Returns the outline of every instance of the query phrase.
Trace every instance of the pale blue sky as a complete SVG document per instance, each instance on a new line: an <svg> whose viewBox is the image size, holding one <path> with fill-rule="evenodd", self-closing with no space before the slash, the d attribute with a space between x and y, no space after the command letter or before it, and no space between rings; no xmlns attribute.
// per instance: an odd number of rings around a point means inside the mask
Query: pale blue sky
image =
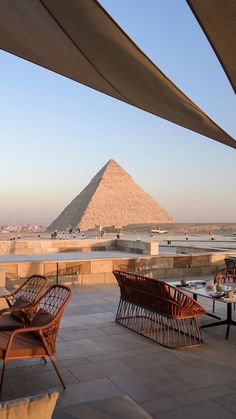
<svg viewBox="0 0 236 419"><path fill-rule="evenodd" d="M0 104L1 126L1 148L0 159L1 193L0 223L7 222L51 222L58 214L87 184L98 170L110 159L114 159L179 222L236 222L236 205L235 182L236 175L235 150L104 95L70 80L4 52L0 52L1 99ZM155 63L169 77L216 122L232 136L236 138L235 95L212 49L184 0L101 0L102 5Z"/></svg>

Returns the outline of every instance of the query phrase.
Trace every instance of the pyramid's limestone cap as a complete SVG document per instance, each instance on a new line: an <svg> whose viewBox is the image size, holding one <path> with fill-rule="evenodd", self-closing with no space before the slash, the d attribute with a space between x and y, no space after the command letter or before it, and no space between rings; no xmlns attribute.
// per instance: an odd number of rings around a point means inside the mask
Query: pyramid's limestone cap
<svg viewBox="0 0 236 419"><path fill-rule="evenodd" d="M127 178L131 178L131 176L117 163L114 159L110 159L96 175L91 179L90 183L97 183L101 181L102 179L105 180L114 178L118 179L126 177Z"/></svg>

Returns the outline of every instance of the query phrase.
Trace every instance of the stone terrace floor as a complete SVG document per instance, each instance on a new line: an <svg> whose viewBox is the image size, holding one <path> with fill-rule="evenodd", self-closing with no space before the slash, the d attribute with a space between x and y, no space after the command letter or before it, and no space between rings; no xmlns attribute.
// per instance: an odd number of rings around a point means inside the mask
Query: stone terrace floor
<svg viewBox="0 0 236 419"><path fill-rule="evenodd" d="M66 416L66 407L98 401L119 398L126 394L152 417L160 419L184 418L202 418L227 419L236 417L236 327L231 327L229 341L225 340L225 326L203 329L204 345L190 349L174 350L165 348L119 325L114 322L119 296L119 288L114 284L109 285L73 286L73 298L63 317L59 334L57 348L57 363L68 387L63 391L49 360L46 366L40 359L30 360L9 361L4 384L3 400L38 394L53 389L60 390L60 396L54 416L63 411L62 417L75 417L86 418L86 416ZM226 305L217 301L216 306L217 315L226 316ZM202 299L203 304L211 310L212 304L210 300ZM212 320L205 316L201 318L202 323ZM233 314L236 319L236 310Z"/></svg>

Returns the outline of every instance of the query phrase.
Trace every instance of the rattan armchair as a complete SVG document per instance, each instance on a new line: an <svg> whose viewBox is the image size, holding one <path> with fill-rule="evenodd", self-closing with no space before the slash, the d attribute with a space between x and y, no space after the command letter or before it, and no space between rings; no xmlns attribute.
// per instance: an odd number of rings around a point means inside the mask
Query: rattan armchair
<svg viewBox="0 0 236 419"><path fill-rule="evenodd" d="M10 294L0 296L1 299L5 299L9 307L0 310L0 331L5 330L14 330L28 324L28 319L30 316L31 310L35 310L35 302L38 300L45 290L48 284L48 280L45 276L39 275L32 275L17 289Z"/></svg>
<svg viewBox="0 0 236 419"><path fill-rule="evenodd" d="M230 266L226 266L217 271L214 276L214 281L215 283L219 282L228 283L235 283L236 281L236 264L234 263L232 263L228 265ZM213 300L213 310L212 308L213 314L215 311L215 300ZM235 302L234 304L234 310L235 308Z"/></svg>
<svg viewBox="0 0 236 419"><path fill-rule="evenodd" d="M220 280L224 282L236 282L236 265L230 265L227 267L225 267L216 272L214 276L214 281L217 282Z"/></svg>
<svg viewBox="0 0 236 419"><path fill-rule="evenodd" d="M120 300L116 316L116 322L138 333L155 341L164 346L171 348L188 347L198 345L202 343L202 338L199 317L208 312L199 303L180 290L164 282L148 278L135 274L119 271L113 271L120 288Z"/></svg>
<svg viewBox="0 0 236 419"><path fill-rule="evenodd" d="M71 290L67 287L60 285L55 285L48 289L34 304L35 311L33 309L29 317L30 326L18 329L12 332L4 332L0 331L0 358L3 360L0 387L0 393L1 395L3 383L6 364L10 359L20 359L38 357L40 358L49 357L56 372L64 388L65 388L64 382L58 370L53 357L56 352L56 341L58 330L63 312L71 297Z"/></svg>

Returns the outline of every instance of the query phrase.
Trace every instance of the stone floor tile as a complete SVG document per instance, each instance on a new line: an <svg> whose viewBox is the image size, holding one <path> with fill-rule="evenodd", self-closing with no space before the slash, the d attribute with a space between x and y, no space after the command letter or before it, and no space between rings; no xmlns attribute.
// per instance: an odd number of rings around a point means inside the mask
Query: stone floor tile
<svg viewBox="0 0 236 419"><path fill-rule="evenodd" d="M28 374L32 374L32 367L30 366L17 367L13 368L8 368L9 364L9 362L6 367L5 374L6 378L8 378L16 376L20 376L22 377L26 375L27 376Z"/></svg>
<svg viewBox="0 0 236 419"><path fill-rule="evenodd" d="M71 359L76 357L83 357L87 355L97 355L102 354L108 352L94 341L94 339L81 339L71 342L63 342L63 344L58 344L57 349L57 359Z"/></svg>
<svg viewBox="0 0 236 419"><path fill-rule="evenodd" d="M177 358L164 351L159 351L161 352L154 353L150 353L143 355L138 355L130 357L125 358L124 362L131 367L134 371L138 371L142 370L155 368L159 366L165 366L173 364L180 362Z"/></svg>
<svg viewBox="0 0 236 419"><path fill-rule="evenodd" d="M43 384L45 390L46 389L53 387L60 387L61 389L61 384L55 370L51 370L40 372L34 374L35 380L39 380L44 383ZM61 368L59 371L66 385L75 384L78 382L77 378L72 374L68 368Z"/></svg>
<svg viewBox="0 0 236 419"><path fill-rule="evenodd" d="M198 418L205 419L213 418L216 419L235 419L235 415L231 412L213 400L208 400L210 401L206 401L191 405L182 407L156 414L155 417L158 419L200 419Z"/></svg>
<svg viewBox="0 0 236 419"><path fill-rule="evenodd" d="M224 366L232 365L233 366L231 367L236 369L236 353L229 353L225 350L225 346L221 346L224 341L222 342L222 339L218 339L218 343L216 347L215 342L214 345L209 344L209 343L201 346L198 351L194 353L202 360L204 360L211 363L211 362L215 362ZM177 353L176 356L178 356Z"/></svg>
<svg viewBox="0 0 236 419"><path fill-rule="evenodd" d="M144 345L146 346L142 345L140 348L140 345L135 345L135 350L136 354L142 354L157 353L163 351L163 347L162 346L150 341L146 341L148 342ZM168 349L167 351L165 347L164 350L166 350L166 353L168 353Z"/></svg>
<svg viewBox="0 0 236 419"><path fill-rule="evenodd" d="M97 365L88 363L88 364L78 366L74 366L70 368L69 367L70 372L74 375L79 382L81 382L92 381L100 378L104 378L105 376L104 372L100 369Z"/></svg>
<svg viewBox="0 0 236 419"><path fill-rule="evenodd" d="M219 403L229 410L235 414L235 418L236 416L236 392L232 393L234 394L227 395L223 397L219 397L217 398L217 402Z"/></svg>
<svg viewBox="0 0 236 419"><path fill-rule="evenodd" d="M172 355L178 359L182 361L187 362L201 359L201 357L200 353L201 347L198 347L194 348L187 348L176 350L173 351L172 349L170 350Z"/></svg>
<svg viewBox="0 0 236 419"><path fill-rule="evenodd" d="M7 371L8 369L17 368L30 367L34 365L38 365L39 363L43 363L44 361L40 358L32 358L28 359L23 359L11 360L7 362Z"/></svg>
<svg viewBox="0 0 236 419"><path fill-rule="evenodd" d="M57 358L55 356L56 363L59 369L59 370L65 367L66 368L74 366L85 365L83 364L87 364L90 362L84 357L79 357L71 359L57 360ZM48 371L46 370L51 370L54 368L50 360L47 360L47 364L46 364L43 362L37 365L34 365L31 367L33 371L37 372Z"/></svg>
<svg viewBox="0 0 236 419"><path fill-rule="evenodd" d="M219 397L221 400L221 396L228 395L234 393L234 390L228 386L223 384L216 384L218 385L213 385L211 386L198 389L174 395L174 399L180 402L185 405L196 403L200 401L214 399Z"/></svg>
<svg viewBox="0 0 236 419"><path fill-rule="evenodd" d="M10 382L6 379L4 379L2 393L1 398L1 402L9 400L14 399L16 398L16 394L13 390L12 385L11 387Z"/></svg>
<svg viewBox="0 0 236 419"><path fill-rule="evenodd" d="M125 361L126 360L114 359L110 359L112 360L107 360L101 361L96 363L96 366L103 372L105 376L110 377L116 375L121 375L131 373L133 372L133 369L128 366Z"/></svg>
<svg viewBox="0 0 236 419"><path fill-rule="evenodd" d="M110 351L106 353L99 355L93 355L87 356L87 358L90 362L94 362L94 363L108 360L113 359L122 359L127 357L131 357L136 355L136 352L133 350L126 350L122 351Z"/></svg>
<svg viewBox="0 0 236 419"><path fill-rule="evenodd" d="M33 373L29 374L23 378L20 376L11 377L9 381L11 387L17 397L21 397L32 394L45 392L47 390L55 387L60 390L62 389L61 383L55 371L51 369L50 371L46 371L38 373ZM60 372L66 385L75 384L79 381L65 368L62 368Z"/></svg>
<svg viewBox="0 0 236 419"><path fill-rule="evenodd" d="M180 389L183 391L187 391L192 389L193 387L174 377L173 375L164 370L165 369L160 367L147 370L118 376L111 377L112 381L116 384L126 393L133 399L137 402L142 402L154 399L179 393Z"/></svg>
<svg viewBox="0 0 236 419"><path fill-rule="evenodd" d="M119 325L118 326L115 322L114 324L111 324L106 327L99 327L99 331L100 330L106 334L104 335L109 335L124 334L128 334L130 333L128 329Z"/></svg>
<svg viewBox="0 0 236 419"><path fill-rule="evenodd" d="M227 382L227 385L234 390L236 390L236 380L231 381Z"/></svg>
<svg viewBox="0 0 236 419"><path fill-rule="evenodd" d="M71 341L75 340L82 339L97 337L103 337L107 335L101 330L97 329L82 329L74 327L67 327L65 328L60 330L60 337L65 341Z"/></svg>
<svg viewBox="0 0 236 419"><path fill-rule="evenodd" d="M77 404L72 406L56 409L53 416L53 419L71 419L75 418L86 419L126 419L151 419L151 417L139 406L127 396L122 397L95 401L84 403Z"/></svg>
<svg viewBox="0 0 236 419"><path fill-rule="evenodd" d="M118 334L120 335L116 335L108 336L104 338L99 337L94 339L95 342L108 351L113 351L132 350L138 346L140 348L146 348L146 344L145 340L140 342L136 336L136 339L131 336L124 334Z"/></svg>
<svg viewBox="0 0 236 419"><path fill-rule="evenodd" d="M196 388L207 387L216 384L222 384L226 382L234 379L235 375L235 371L230 368L226 368L216 363L211 363L204 360L199 360L195 361L192 361L187 364L183 362L179 362L178 364L174 365L170 365L163 368L170 373L177 379L179 379L188 384Z"/></svg>
<svg viewBox="0 0 236 419"><path fill-rule="evenodd" d="M181 406L181 403L169 396L161 398L160 398L141 403L141 405L144 409L146 411L150 414L154 414L160 412L177 408Z"/></svg>
<svg viewBox="0 0 236 419"><path fill-rule="evenodd" d="M40 376L37 380L34 374L27 374L27 380L25 376L23 380L21 376L12 377L9 381L10 385L12 389L15 394L16 398L23 397L29 395L43 392L45 388L43 381L41 381Z"/></svg>
<svg viewBox="0 0 236 419"><path fill-rule="evenodd" d="M119 397L125 394L117 385L115 385L112 381L107 378L102 378L104 379L100 379L92 381L80 383L68 386L65 391L61 393L59 401L59 406L62 407L95 400L108 399L114 397Z"/></svg>

